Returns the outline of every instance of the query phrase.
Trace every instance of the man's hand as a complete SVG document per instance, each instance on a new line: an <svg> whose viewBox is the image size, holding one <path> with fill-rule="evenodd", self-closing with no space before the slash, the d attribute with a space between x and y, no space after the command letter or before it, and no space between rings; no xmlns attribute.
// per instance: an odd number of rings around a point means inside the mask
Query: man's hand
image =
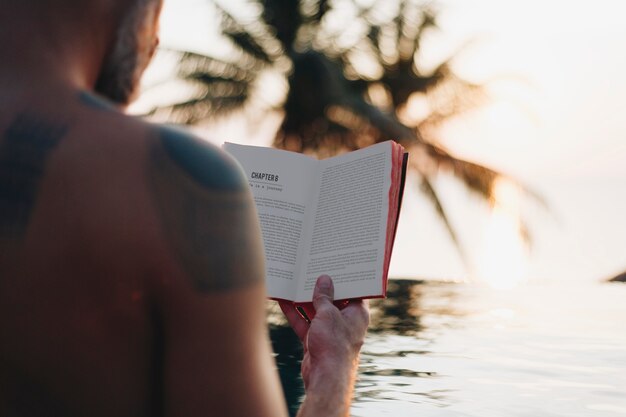
<svg viewBox="0 0 626 417"><path fill-rule="evenodd" d="M304 353L302 364L302 374L307 394L305 401L298 416L316 415L335 416L347 416L358 362L359 351L363 343L369 320L369 314L367 306L363 300L350 300L341 311L333 304L334 288L331 278L327 276L320 276L317 281L313 297L314 314L310 314L312 320L309 324L297 311L292 303L280 301L280 306L292 327L303 343Z"/></svg>

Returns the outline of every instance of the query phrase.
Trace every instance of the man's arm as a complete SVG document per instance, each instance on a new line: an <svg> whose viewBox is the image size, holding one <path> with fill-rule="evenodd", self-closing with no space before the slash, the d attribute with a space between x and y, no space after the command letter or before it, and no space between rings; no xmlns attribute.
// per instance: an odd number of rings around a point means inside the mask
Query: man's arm
<svg viewBox="0 0 626 417"><path fill-rule="evenodd" d="M163 374L164 380L163 405L166 416L286 416L287 411L272 357L265 320L265 298L263 256L258 223L246 180L238 166L228 157L219 151L183 133L163 128L149 151L149 181L171 261L162 273L162 280L157 286L156 295L159 316L163 325Z"/></svg>
<svg viewBox="0 0 626 417"><path fill-rule="evenodd" d="M365 300L350 301L341 311L333 303L334 289L331 277L321 276L317 281L313 297L314 316L309 324L296 310L291 302L281 302L280 306L294 330L303 343L304 353L302 364L302 375L305 383L306 395L297 417L312 417L317 416L334 417L348 417L358 363L359 352L363 343L369 320L369 313Z"/></svg>

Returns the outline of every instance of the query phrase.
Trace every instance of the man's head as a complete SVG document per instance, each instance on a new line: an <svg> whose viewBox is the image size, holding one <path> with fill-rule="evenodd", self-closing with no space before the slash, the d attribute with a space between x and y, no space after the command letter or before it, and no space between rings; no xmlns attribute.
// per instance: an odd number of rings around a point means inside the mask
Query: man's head
<svg viewBox="0 0 626 417"><path fill-rule="evenodd" d="M99 76L95 86L95 91L121 105L126 105L133 99L138 89L140 77L147 66L155 51L158 44L158 20L163 0L136 0L130 1L126 0L124 9L119 20L119 24L115 31L115 38L102 64Z"/></svg>

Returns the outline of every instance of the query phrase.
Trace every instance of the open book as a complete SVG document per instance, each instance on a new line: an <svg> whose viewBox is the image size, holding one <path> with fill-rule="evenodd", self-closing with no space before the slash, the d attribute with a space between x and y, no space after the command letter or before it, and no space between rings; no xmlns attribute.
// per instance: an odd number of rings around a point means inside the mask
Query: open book
<svg viewBox="0 0 626 417"><path fill-rule="evenodd" d="M403 147L391 140L362 149L323 160L319 160L297 153L269 148L224 143L224 147L242 166L246 174L255 200L264 242L266 261L266 283L269 298L288 300L299 303L310 302L317 277L324 274L331 276L335 286L335 300L385 297L387 276L403 191L407 157Z"/></svg>

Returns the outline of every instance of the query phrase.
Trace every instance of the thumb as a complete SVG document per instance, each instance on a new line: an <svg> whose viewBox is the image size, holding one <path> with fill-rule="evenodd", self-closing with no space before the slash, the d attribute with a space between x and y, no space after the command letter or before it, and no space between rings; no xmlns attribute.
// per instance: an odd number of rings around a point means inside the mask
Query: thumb
<svg viewBox="0 0 626 417"><path fill-rule="evenodd" d="M323 307L333 306L332 304L334 297L334 288L332 280L328 275L321 275L317 280L313 295L313 304L316 311L320 311Z"/></svg>

